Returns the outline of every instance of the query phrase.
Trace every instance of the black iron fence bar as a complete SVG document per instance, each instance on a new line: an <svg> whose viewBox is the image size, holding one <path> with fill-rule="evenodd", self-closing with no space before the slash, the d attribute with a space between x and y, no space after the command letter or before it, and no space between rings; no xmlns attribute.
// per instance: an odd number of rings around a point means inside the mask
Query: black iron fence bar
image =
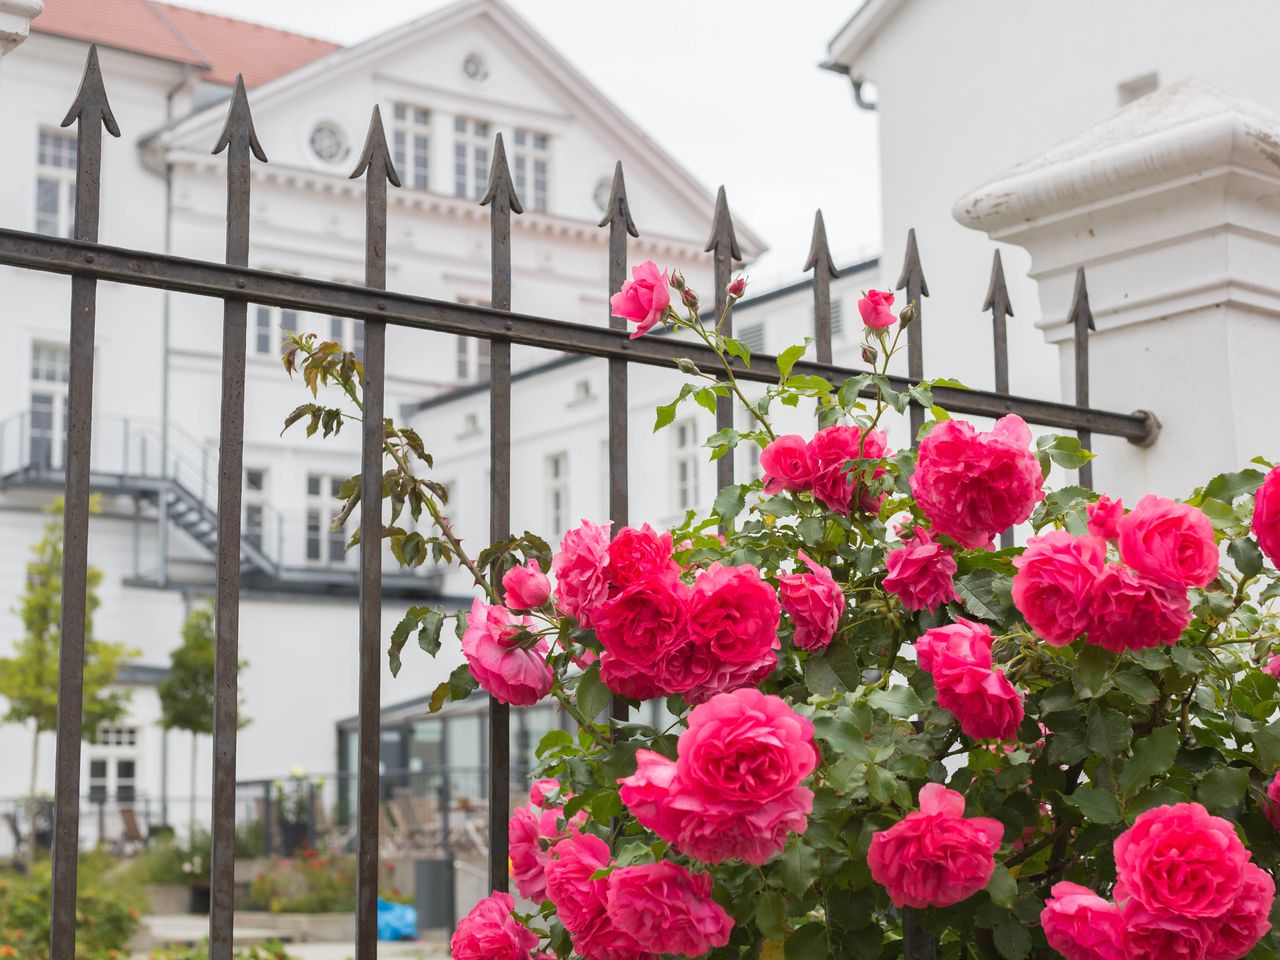
<svg viewBox="0 0 1280 960"><path fill-rule="evenodd" d="M365 320L360 529L359 683L358 833L357 838L356 960L376 960L379 835L380 714L382 569L382 494L383 478L386 322L381 320ZM373 290L386 287L387 184L401 185L387 146L379 108L374 107L364 150L351 178L366 174L366 215L365 286Z"/></svg>
<svg viewBox="0 0 1280 960"><path fill-rule="evenodd" d="M1075 405L1086 408L1089 401L1089 333L1096 329L1089 301L1084 267L1078 267L1073 299L1068 318L1073 327L1074 345L1073 355L1075 390ZM1093 470L1091 462L1086 462L1078 470L1079 485L1091 489L1093 485ZM1092 448L1092 435L1088 425L1083 425L1077 430L1080 443L1087 449Z"/></svg>
<svg viewBox="0 0 1280 960"><path fill-rule="evenodd" d="M991 311L993 326L994 371L995 389L998 394L1009 395L1007 318L1014 315L1007 291L1000 252L996 249L994 253L992 271L988 291L982 309ZM1001 533L1001 548L1014 546L1014 533L1011 527Z"/></svg>
<svg viewBox="0 0 1280 960"><path fill-rule="evenodd" d="M732 337L733 323L727 290L731 278L733 263L742 261L742 257L736 237L724 187L720 186L717 195L711 233L705 249L713 255L713 271L715 290L715 317L721 334ZM719 431L733 428L735 403L731 395L716 398L716 426ZM730 454L717 459L717 487L723 488L734 483L734 456Z"/></svg>
<svg viewBox="0 0 1280 960"><path fill-rule="evenodd" d="M79 802L83 709L82 705L87 605L87 549L89 514L93 377L97 278L79 273L72 275L70 319L70 355L62 581L54 811L52 915L63 919L51 925L50 960L73 960L75 955L77 875L79 848ZM78 141L74 232L77 239L92 244L98 238L102 139L103 128L118 138L120 133L107 99L95 47L91 47L79 92L62 125L77 124Z"/></svg>
<svg viewBox="0 0 1280 960"><path fill-rule="evenodd" d="M608 361L608 452L609 512L614 534L629 523L628 388L628 364L624 359L613 358ZM608 207L598 226L608 227L608 297L620 290L627 277L627 238L640 236L631 215L626 194L622 165L620 160L616 165ZM629 709L623 696L613 696L611 716L625 721L628 717ZM614 316L610 307L608 321L609 328L623 334L628 327L625 319Z"/></svg>
<svg viewBox="0 0 1280 960"><path fill-rule="evenodd" d="M494 544L510 537L511 429L511 338L497 337L490 339L490 451L491 473L490 536ZM489 879L492 890L508 891L510 779L510 718L508 705L489 696ZM490 206L491 242L491 307L496 317L510 310L512 290L510 215L523 213L507 162L502 136L496 136L488 185L480 204ZM490 578L496 589L499 571L496 563Z"/></svg>
<svg viewBox="0 0 1280 960"><path fill-rule="evenodd" d="M207 262L0 228L0 264L63 274L79 273L105 280L212 297L241 296L258 304L360 319L382 319L393 325L487 339L501 338L520 345L672 368L678 358L687 358L712 371L719 361L709 348L680 338L646 337L633 341L622 331L426 298ZM1157 438L1159 423L1149 412L1120 413L1031 398L1007 396L988 391L938 387L933 390L935 401L956 414L995 418L1014 412L1033 425L1120 437L1144 446ZM778 373L774 356L754 355L751 368L734 371L740 380L753 382L776 383ZM792 373L820 376L837 383L862 371L852 368L801 360ZM895 390L907 390L912 380L892 375L887 380ZM874 398L874 388L867 388L863 395Z"/></svg>
<svg viewBox="0 0 1280 960"><path fill-rule="evenodd" d="M922 298L930 296L920 261L914 228L908 231L907 246L903 268L895 289L906 290L906 306L914 308L914 316L907 330L908 364L908 379L912 382L918 382L924 379L924 369L922 343ZM912 443L916 442L924 420L923 408L913 404L910 410L910 424Z"/></svg>
<svg viewBox="0 0 1280 960"><path fill-rule="evenodd" d="M248 301L241 296L224 298L216 559L215 668L210 883L210 960L231 960L233 943L236 754L238 726L238 632L241 552L241 515ZM267 158L256 136L242 79L238 76L224 129L214 149L215 154L227 151L226 263L243 266L248 263L250 219L251 165L253 157L265 163Z"/></svg>
<svg viewBox="0 0 1280 960"><path fill-rule="evenodd" d="M822 213L819 209L815 215L813 234L809 254L803 268L804 271L813 270L813 299L815 350L818 363L833 363L832 348L832 323L830 289L830 281L839 275L830 253Z"/></svg>

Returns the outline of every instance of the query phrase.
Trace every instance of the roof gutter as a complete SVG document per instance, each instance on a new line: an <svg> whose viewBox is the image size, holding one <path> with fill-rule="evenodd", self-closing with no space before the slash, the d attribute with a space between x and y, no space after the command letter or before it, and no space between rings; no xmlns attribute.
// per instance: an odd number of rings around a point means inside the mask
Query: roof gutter
<svg viewBox="0 0 1280 960"><path fill-rule="evenodd" d="M866 111L873 112L878 109L877 103L866 99L863 94L863 88L867 81L860 77L855 78L848 65L831 60L819 63L819 68L843 75L848 78L852 88L854 101L859 108Z"/></svg>

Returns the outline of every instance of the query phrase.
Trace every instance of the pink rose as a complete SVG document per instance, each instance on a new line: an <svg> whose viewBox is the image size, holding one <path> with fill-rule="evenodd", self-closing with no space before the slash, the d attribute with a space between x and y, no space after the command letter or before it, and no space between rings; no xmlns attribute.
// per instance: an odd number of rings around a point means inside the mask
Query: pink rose
<svg viewBox="0 0 1280 960"><path fill-rule="evenodd" d="M624 282L620 291L611 297L610 303L612 315L636 322L638 326L630 338L635 339L643 335L662 320L670 303L667 271L662 271L651 261L647 260L632 269L632 280Z"/></svg>
<svg viewBox="0 0 1280 960"><path fill-rule="evenodd" d="M1122 910L1126 928L1127 960L1206 960L1208 932L1203 922L1193 918L1149 911L1132 898L1124 903Z"/></svg>
<svg viewBox="0 0 1280 960"><path fill-rule="evenodd" d="M1252 863L1247 863L1241 891L1224 914L1215 920L1206 922L1208 941L1205 960L1237 960L1246 955L1271 928L1268 918L1275 898L1275 883L1269 874Z"/></svg>
<svg viewBox="0 0 1280 960"><path fill-rule="evenodd" d="M496 891L477 903L459 924L451 939L450 953L453 960L530 960L532 949L538 945L538 937L516 920L513 915L514 900L509 894Z"/></svg>
<svg viewBox="0 0 1280 960"><path fill-rule="evenodd" d="M553 678L551 669L546 660L549 645L545 637L534 641L526 632L530 621L523 617L513 617L506 608L487 604L476 598L460 643L471 673L479 685L503 703L525 706L534 705L551 690Z"/></svg>
<svg viewBox="0 0 1280 960"><path fill-rule="evenodd" d="M595 608L608 594L607 568L610 524L597 524L584 520L581 526L567 532L562 540L560 552L553 558L552 571L556 578L557 607L564 613L574 618L583 627L591 626L591 615Z"/></svg>
<svg viewBox="0 0 1280 960"><path fill-rule="evenodd" d="M641 528L624 527L613 539L608 548L608 578L615 586L624 587L659 576L679 576L680 568L672 556L672 538L669 532L659 534L646 522Z"/></svg>
<svg viewBox="0 0 1280 960"><path fill-rule="evenodd" d="M948 535L968 549L985 548L999 533L1028 519L1043 496L1043 477L1037 460L1030 448L1031 434L1024 421L1012 413L998 420L990 432L980 432L969 422L952 419L936 425L920 444L917 465L909 483L919 506L932 522L935 533Z"/></svg>
<svg viewBox="0 0 1280 960"><path fill-rule="evenodd" d="M1139 815L1132 826L1115 840L1113 847L1118 882L1126 895L1152 913L1193 918L1218 917L1225 913L1241 890L1249 856L1229 821L1211 815L1199 803L1183 803L1153 808Z"/></svg>
<svg viewBox="0 0 1280 960"><path fill-rule="evenodd" d="M915 641L918 666L927 672L936 673L959 669L970 665L991 669L993 663L991 650L993 639L990 629L984 625L961 618L955 623L929 629Z"/></svg>
<svg viewBox="0 0 1280 960"><path fill-rule="evenodd" d="M1280 679L1280 655L1276 655L1269 658L1265 666L1262 667L1262 672L1274 678Z"/></svg>
<svg viewBox="0 0 1280 960"><path fill-rule="evenodd" d="M1136 507L1119 521L1119 542L1121 557L1129 566L1157 582L1180 587L1203 587L1217 577L1219 556L1210 519L1199 508L1148 494L1140 500Z"/></svg>
<svg viewBox="0 0 1280 960"><path fill-rule="evenodd" d="M1056 530L1029 539L1023 553L1013 561L1017 571L1013 579L1012 596L1015 605L1035 633L1054 646L1067 646L1088 628L1094 583L1103 569L1106 558L1106 543L1097 536L1076 537L1065 531Z"/></svg>
<svg viewBox="0 0 1280 960"><path fill-rule="evenodd" d="M1270 471L1255 494L1255 503L1251 529L1263 553L1276 565L1280 566L1280 465Z"/></svg>
<svg viewBox="0 0 1280 960"><path fill-rule="evenodd" d="M894 294L888 291L871 290L858 300L857 306L865 326L875 329L885 328L893 325L897 320L891 309L895 299Z"/></svg>
<svg viewBox="0 0 1280 960"><path fill-rule="evenodd" d="M551 801L552 797L557 795L561 784L554 778L544 778L536 781L530 786L529 797L530 802L534 807L546 808ZM560 797L561 802L568 798Z"/></svg>
<svg viewBox="0 0 1280 960"><path fill-rule="evenodd" d="M1068 960L1127 960L1124 921L1118 908L1088 889L1073 883L1064 881L1055 884L1040 916L1041 925L1050 947L1062 954Z"/></svg>
<svg viewBox="0 0 1280 960"><path fill-rule="evenodd" d="M615 869L608 877L608 914L613 924L632 937L641 948L651 953L698 957L726 944L734 924L728 914L711 898L712 880L709 874L692 874L682 866L667 861Z"/></svg>
<svg viewBox="0 0 1280 960"><path fill-rule="evenodd" d="M1024 715L1021 696L1009 682L1003 672L991 665L991 631L983 625L961 619L957 623L929 630L916 642L917 658L920 667L932 675L939 705L955 716L965 734L974 739L1014 740Z"/></svg>
<svg viewBox="0 0 1280 960"><path fill-rule="evenodd" d="M556 809L541 810L531 805L515 808L509 822L509 854L511 875L521 896L536 902L543 900L546 894L545 868L550 859L549 845L544 845L544 841L550 841L560 833L560 811Z"/></svg>
<svg viewBox="0 0 1280 960"><path fill-rule="evenodd" d="M1089 533L1104 540L1116 540L1119 536L1119 523L1125 514L1123 502L1119 500L1112 500L1104 495L1099 497L1097 501L1088 505L1087 510L1088 517L1087 526Z"/></svg>
<svg viewBox="0 0 1280 960"><path fill-rule="evenodd" d="M1275 829L1280 830L1280 772L1277 772L1270 781L1266 790L1268 801L1264 808L1264 812Z"/></svg>
<svg viewBox="0 0 1280 960"><path fill-rule="evenodd" d="M730 297L736 298L740 298L744 295L747 282L745 276L739 275L727 285L726 291Z"/></svg>
<svg viewBox="0 0 1280 960"><path fill-rule="evenodd" d="M664 657L678 646L688 642L689 588L674 576L658 576L629 586L597 607L593 617L596 634L605 650L602 659L602 679L614 691L633 698L647 698L655 695L655 670Z"/></svg>
<svg viewBox="0 0 1280 960"><path fill-rule="evenodd" d="M1003 825L992 818L964 818L965 801L961 794L936 783L930 783L921 788L918 811L909 814L895 825L873 835L867 859L873 879L886 889L895 906L912 908L943 907L963 901L985 887L994 870L994 856L1003 836Z"/></svg>
<svg viewBox="0 0 1280 960"><path fill-rule="evenodd" d="M551 589L549 579L541 570L537 560L531 558L526 566L516 566L507 571L502 578L502 584L505 592L504 603L512 609L521 610L530 610L541 606L549 600Z"/></svg>
<svg viewBox="0 0 1280 960"><path fill-rule="evenodd" d="M1115 653L1136 649L1175 644L1192 617L1183 587L1171 589L1118 564L1107 564L1095 580L1089 600L1090 606L1086 641Z"/></svg>
<svg viewBox="0 0 1280 960"><path fill-rule="evenodd" d="M695 641L706 643L717 657L730 664L754 664L764 658L776 660L774 653L780 646L777 637L781 611L778 599L772 588L762 580L759 572L753 565L727 566L716 562L695 580L689 605L689 632Z"/></svg>
<svg viewBox="0 0 1280 960"><path fill-rule="evenodd" d="M848 514L856 500L859 510L869 514L877 514L885 495L872 495L861 478L869 465L858 463L846 470L848 461L881 460L891 455L885 434L877 429L864 434L861 428L854 426L830 426L818 431L808 445L808 453L813 472L810 488L815 497L836 513ZM876 465L872 471L872 479L884 476L884 467Z"/></svg>
<svg viewBox="0 0 1280 960"><path fill-rule="evenodd" d="M887 575L883 582L884 589L898 597L904 608L914 611L926 610L935 611L939 606L958 600L953 579L958 568L952 552L934 541L926 529L917 527L912 538L904 540L903 545L892 550L886 556Z"/></svg>
<svg viewBox="0 0 1280 960"><path fill-rule="evenodd" d="M606 911L607 886L605 879L592 879L594 873L610 865L611 857L608 845L596 836L575 830L553 847L550 860L546 867L546 896L555 904L558 919L571 934L579 934Z"/></svg>
<svg viewBox="0 0 1280 960"><path fill-rule="evenodd" d="M813 468L810 460L807 442L800 435L790 434L777 437L764 448L760 455L760 465L763 476L763 488L765 493L774 494L784 491L803 491L809 489L812 480Z"/></svg>
<svg viewBox="0 0 1280 960"><path fill-rule="evenodd" d="M825 649L831 642L846 604L844 593L834 580L828 568L814 562L801 550L797 556L809 567L810 573L797 573L779 576L779 594L782 608L792 620L794 627L794 643L797 648L808 651Z"/></svg>

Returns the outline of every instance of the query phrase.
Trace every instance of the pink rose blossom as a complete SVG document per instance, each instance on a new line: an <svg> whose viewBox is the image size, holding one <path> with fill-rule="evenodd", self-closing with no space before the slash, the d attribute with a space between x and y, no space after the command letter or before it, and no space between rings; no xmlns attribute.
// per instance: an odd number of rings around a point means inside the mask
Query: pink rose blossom
<svg viewBox="0 0 1280 960"><path fill-rule="evenodd" d="M531 785L529 795L530 802L534 807L546 808L552 796L558 793L560 786L559 781L553 778L544 778L536 781ZM561 801L567 798L561 797Z"/></svg>
<svg viewBox="0 0 1280 960"><path fill-rule="evenodd" d="M944 907L963 901L985 887L994 870L994 855L1001 842L1004 826L992 818L964 818L965 801L961 794L936 783L923 786L919 796L919 808L891 827L873 834L867 860L874 880L886 889L895 906L916 908Z"/></svg>
<svg viewBox="0 0 1280 960"><path fill-rule="evenodd" d="M1275 829L1280 830L1280 772L1277 772L1270 781L1266 790L1268 801L1264 808L1264 812Z"/></svg>
<svg viewBox="0 0 1280 960"><path fill-rule="evenodd" d="M1125 563L1152 580L1173 587L1203 587L1217 577L1219 556L1210 520L1199 508L1148 494L1118 523L1120 554Z"/></svg>
<svg viewBox="0 0 1280 960"><path fill-rule="evenodd" d="M777 636L781 611L778 599L772 588L761 579L759 571L752 565L727 566L716 562L695 580L689 605L688 629L694 641L706 643L717 657L729 664L755 664L767 659L771 664L776 662L776 650L780 648Z"/></svg>
<svg viewBox="0 0 1280 960"><path fill-rule="evenodd" d="M800 435L790 434L776 437L760 453L760 465L763 476L763 489L766 494L775 494L784 491L807 491L812 483L813 471L807 443Z"/></svg>
<svg viewBox="0 0 1280 960"><path fill-rule="evenodd" d="M662 271L651 261L646 260L632 269L632 279L623 283L621 290L611 297L610 303L612 315L635 322L639 325L630 338L635 339L643 335L662 320L670 303L667 271Z"/></svg>
<svg viewBox="0 0 1280 960"><path fill-rule="evenodd" d="M622 588L659 576L679 576L680 568L672 556L672 538L670 532L658 533L647 522L641 528L625 527L614 537L608 548L608 578L616 586Z"/></svg>
<svg viewBox="0 0 1280 960"><path fill-rule="evenodd" d="M1066 881L1055 884L1040 916L1040 922L1049 946L1069 960L1127 960L1124 921L1118 908L1089 889Z"/></svg>
<svg viewBox="0 0 1280 960"><path fill-rule="evenodd" d="M1181 803L1150 809L1139 815L1131 827L1114 840L1113 850L1119 887L1125 895L1152 913L1193 918L1211 918L1223 915L1241 891L1249 856L1229 821L1211 815L1199 803Z"/></svg>
<svg viewBox="0 0 1280 960"><path fill-rule="evenodd" d="M875 329L879 329L891 326L898 321L891 309L895 299L894 294L888 291L871 290L858 300L857 306L865 326Z"/></svg>
<svg viewBox="0 0 1280 960"><path fill-rule="evenodd" d="M553 558L552 571L556 578L557 605L562 612L574 618L583 627L591 627L591 616L595 608L608 594L607 568L610 524L597 524L584 520L581 526L567 532L562 540L560 552Z"/></svg>
<svg viewBox="0 0 1280 960"><path fill-rule="evenodd" d="M653 695L656 668L666 655L688 640L689 588L672 574L635 583L599 605L592 617L596 633L604 649L602 660L602 678L611 689L626 696L640 699L639 694Z"/></svg>
<svg viewBox="0 0 1280 960"><path fill-rule="evenodd" d="M530 960L532 950L538 945L538 937L516 920L513 915L514 900L509 894L496 891L477 903L459 924L451 939L450 953L453 960Z"/></svg>
<svg viewBox="0 0 1280 960"><path fill-rule="evenodd" d="M878 513L884 494L872 495L861 478L868 468L867 464L858 463L846 470L848 461L881 460L891 455L885 434L878 429L865 433L860 427L836 425L820 429L808 444L808 453L813 472L810 488L814 496L830 509L848 515L856 501L859 511L870 514ZM881 466L874 466L872 479L882 477L886 470Z"/></svg>
<svg viewBox="0 0 1280 960"><path fill-rule="evenodd" d="M555 903L558 920L573 935L584 930L604 913L606 908L607 888L605 879L592 879L593 874L609 865L611 860L610 848L604 841L594 835L575 830L553 847L550 860L546 867L546 896Z"/></svg>
<svg viewBox="0 0 1280 960"><path fill-rule="evenodd" d="M641 948L651 953L698 957L727 943L734 923L724 909L711 898L712 880L709 874L692 874L682 866L666 861L615 869L608 877L608 915L614 925L634 939Z"/></svg>
<svg viewBox="0 0 1280 960"><path fill-rule="evenodd" d="M1255 494L1255 503L1251 529L1262 551L1275 565L1280 566L1280 466L1271 469Z"/></svg>
<svg viewBox="0 0 1280 960"><path fill-rule="evenodd" d="M801 550L798 555L811 572L783 575L778 577L781 605L794 624L794 643L797 648L808 651L823 650L830 644L846 605L844 593L834 580L828 568L814 562Z"/></svg>
<svg viewBox="0 0 1280 960"><path fill-rule="evenodd" d="M1106 558L1106 543L1097 536L1076 537L1065 531L1056 530L1029 539L1024 553L1013 561L1017 571L1013 579L1012 596L1015 605L1037 635L1053 646L1067 646L1088 628L1093 586L1104 566Z"/></svg>
<svg viewBox="0 0 1280 960"><path fill-rule="evenodd" d="M502 584L505 592L504 601L509 608L517 610L530 610L541 606L549 600L551 589L549 579L541 570L537 560L531 558L526 566L516 566L507 571L502 578Z"/></svg>
<svg viewBox="0 0 1280 960"><path fill-rule="evenodd" d="M932 675L939 705L955 716L965 734L974 739L1014 740L1024 715L1021 697L1002 671L993 667L991 657L992 634L986 626L961 619L957 623L929 630L916 642L917 660L921 667Z"/></svg>
<svg viewBox="0 0 1280 960"><path fill-rule="evenodd" d="M1088 517L1087 526L1089 533L1104 540L1116 540L1120 536L1119 523L1125 514L1123 502L1119 500L1113 500L1104 495L1099 497L1097 501L1088 505L1087 510Z"/></svg>
<svg viewBox="0 0 1280 960"><path fill-rule="evenodd" d="M1089 600L1090 606L1086 641L1115 653L1137 649L1175 644L1191 619L1189 604L1183 587L1170 588L1118 564L1107 564L1095 580Z"/></svg>
<svg viewBox="0 0 1280 960"><path fill-rule="evenodd" d="M1122 911L1125 922L1127 955L1128 960L1206 960L1208 932L1203 922L1193 918L1149 911L1135 900L1129 899L1123 904Z"/></svg>
<svg viewBox="0 0 1280 960"><path fill-rule="evenodd" d="M515 808L509 822L509 855L511 876L521 896L536 902L543 900L546 893L545 868L550 858L548 842L560 834L560 811L556 809L541 810L531 805Z"/></svg>
<svg viewBox="0 0 1280 960"><path fill-rule="evenodd" d="M912 537L904 541L903 545L892 550L886 556L887 575L883 582L884 589L897 596L905 608L913 611L928 610L932 612L944 604L958 600L954 585L954 576L958 568L952 552L934 541L926 529L917 527Z"/></svg>
<svg viewBox="0 0 1280 960"><path fill-rule="evenodd" d="M1029 518L1036 504L1043 499L1043 477L1037 460L1030 448L1031 434L1024 421L1012 413L998 420L990 432L980 432L969 422L952 419L936 425L920 444L917 465L909 483L919 505L932 522L935 533L949 536L968 549L985 548L999 533Z"/></svg>
<svg viewBox="0 0 1280 960"><path fill-rule="evenodd" d="M1262 667L1262 672L1274 678L1280 679L1280 655L1275 655L1270 657L1266 665Z"/></svg>
<svg viewBox="0 0 1280 960"><path fill-rule="evenodd" d="M487 604L476 598L460 643L471 673L479 685L503 703L526 707L535 704L550 691L553 678L551 669L546 660L548 642L544 637L531 644L527 637L524 641L517 639L529 625L528 618L512 616L506 608Z"/></svg>
<svg viewBox="0 0 1280 960"><path fill-rule="evenodd" d="M1268 919L1275 896L1275 883L1269 874L1252 863L1247 863L1241 891L1224 914L1215 920L1206 922L1208 941L1205 960L1241 960L1272 927Z"/></svg>
<svg viewBox="0 0 1280 960"><path fill-rule="evenodd" d="M970 665L991 669L993 664L991 650L993 639L990 629L983 625L959 617L955 623L929 629L915 642L917 662L921 669L933 674L959 669Z"/></svg>

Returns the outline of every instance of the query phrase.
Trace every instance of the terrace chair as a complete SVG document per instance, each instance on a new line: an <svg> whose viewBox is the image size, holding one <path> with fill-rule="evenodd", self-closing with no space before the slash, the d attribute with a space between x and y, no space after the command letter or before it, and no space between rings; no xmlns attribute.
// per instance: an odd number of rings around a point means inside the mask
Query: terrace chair
<svg viewBox="0 0 1280 960"><path fill-rule="evenodd" d="M18 822L17 814L12 811L6 811L4 817L10 831L14 847L13 863L18 864L23 863L21 855L28 841L23 835Z"/></svg>
<svg viewBox="0 0 1280 960"><path fill-rule="evenodd" d="M146 847L146 838L139 825L135 809L131 807L121 807L119 811L121 822L121 834L115 845L118 856L130 856L139 852Z"/></svg>
<svg viewBox="0 0 1280 960"><path fill-rule="evenodd" d="M406 847L404 835L395 818L394 813L389 807L388 802L383 802L378 805L379 827L379 848L382 856L391 856L402 852Z"/></svg>
<svg viewBox="0 0 1280 960"><path fill-rule="evenodd" d="M426 836L423 826L420 822L411 797L408 792L402 789L395 790L390 802L391 812L400 828L402 836L409 846L415 850L421 850L425 845Z"/></svg>

